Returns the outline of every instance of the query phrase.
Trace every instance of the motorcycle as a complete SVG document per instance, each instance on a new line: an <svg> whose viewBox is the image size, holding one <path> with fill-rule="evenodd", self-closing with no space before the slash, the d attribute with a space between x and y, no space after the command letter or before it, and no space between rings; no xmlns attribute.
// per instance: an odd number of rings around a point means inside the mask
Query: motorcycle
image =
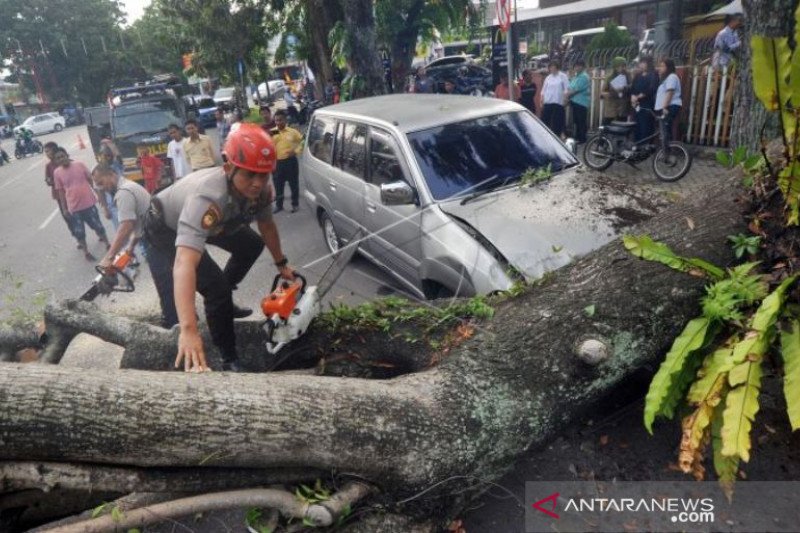
<svg viewBox="0 0 800 533"><path fill-rule="evenodd" d="M37 140L30 140L26 142L21 138L17 140L15 148L15 156L17 159L21 159L30 155L34 155L43 153L43 146L41 142Z"/></svg>

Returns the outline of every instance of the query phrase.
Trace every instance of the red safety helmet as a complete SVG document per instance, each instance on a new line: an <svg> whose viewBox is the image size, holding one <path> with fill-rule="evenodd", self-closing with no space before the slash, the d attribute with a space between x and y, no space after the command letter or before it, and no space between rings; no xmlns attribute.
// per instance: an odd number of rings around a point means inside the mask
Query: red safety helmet
<svg viewBox="0 0 800 533"><path fill-rule="evenodd" d="M237 128L228 134L223 153L227 161L240 168L258 173L270 173L275 170L277 158L273 140L260 126L252 123L239 123Z"/></svg>

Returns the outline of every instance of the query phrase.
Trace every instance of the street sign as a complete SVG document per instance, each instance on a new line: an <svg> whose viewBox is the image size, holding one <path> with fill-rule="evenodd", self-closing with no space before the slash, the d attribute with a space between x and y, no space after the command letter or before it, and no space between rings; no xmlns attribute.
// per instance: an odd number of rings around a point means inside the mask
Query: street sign
<svg viewBox="0 0 800 533"><path fill-rule="evenodd" d="M511 0L498 0L497 5L497 17L499 26L503 32L507 32L510 26L511 22Z"/></svg>
<svg viewBox="0 0 800 533"><path fill-rule="evenodd" d="M518 47L518 52L523 55L527 55L528 51L528 45L527 41L523 41L525 40L519 42Z"/></svg>

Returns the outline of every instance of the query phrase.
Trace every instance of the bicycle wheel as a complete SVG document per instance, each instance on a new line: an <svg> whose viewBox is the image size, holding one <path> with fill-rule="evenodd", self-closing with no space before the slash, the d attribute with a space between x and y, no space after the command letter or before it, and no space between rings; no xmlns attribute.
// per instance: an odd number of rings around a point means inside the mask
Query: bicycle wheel
<svg viewBox="0 0 800 533"><path fill-rule="evenodd" d="M614 150L611 141L606 137L602 135L595 135L588 140L584 148L583 156L584 162L589 168L600 171L605 170L610 167L613 162L612 158Z"/></svg>
<svg viewBox="0 0 800 533"><path fill-rule="evenodd" d="M659 180L666 182L674 182L684 177L691 167L692 162L692 158L688 150L682 143L676 142L672 142L665 148L659 149L654 156L652 161L652 165L654 173Z"/></svg>

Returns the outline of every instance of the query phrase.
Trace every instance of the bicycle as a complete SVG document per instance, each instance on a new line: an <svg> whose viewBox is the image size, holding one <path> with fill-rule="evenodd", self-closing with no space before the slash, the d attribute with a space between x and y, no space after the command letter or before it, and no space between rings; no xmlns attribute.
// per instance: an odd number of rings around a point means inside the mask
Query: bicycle
<svg viewBox="0 0 800 533"><path fill-rule="evenodd" d="M609 125L600 127L597 133L588 140L584 148L584 162L590 168L603 172L615 162L625 162L633 166L653 155L652 169L658 179L665 182L674 182L685 176L692 166L692 156L684 144L677 141L666 142L665 131L655 133L637 142L630 142L629 137L635 126L636 122L626 122L612 121ZM659 130L665 130L664 117L648 109L659 121ZM655 137L659 137L659 145L649 144Z"/></svg>

